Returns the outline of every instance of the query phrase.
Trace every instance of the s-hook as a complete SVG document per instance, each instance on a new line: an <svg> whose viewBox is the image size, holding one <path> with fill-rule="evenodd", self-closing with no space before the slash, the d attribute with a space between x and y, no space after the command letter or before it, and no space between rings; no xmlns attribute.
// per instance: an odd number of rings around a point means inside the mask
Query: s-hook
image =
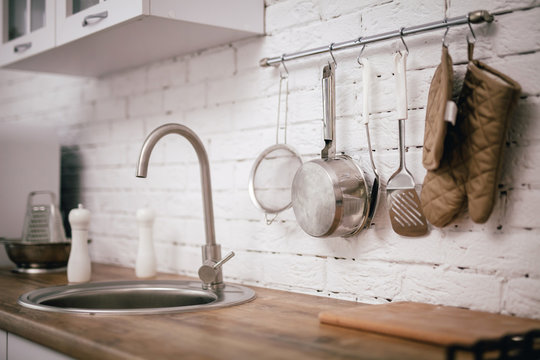
<svg viewBox="0 0 540 360"><path fill-rule="evenodd" d="M444 47L448 48L448 43L446 41L447 35L449 31L450 27L451 26L447 26L444 34L442 39L442 43ZM447 17L444 18L444 23L447 23Z"/></svg>
<svg viewBox="0 0 540 360"><path fill-rule="evenodd" d="M471 16L469 13L467 16L467 23L471 34L467 34L466 38L467 40L468 60L471 61L473 60L473 56L474 48L476 41L476 36L473 30L471 23ZM470 36L468 35L472 35L472 42Z"/></svg>
<svg viewBox="0 0 540 360"><path fill-rule="evenodd" d="M467 16L467 22L470 32L470 36L471 34L473 39L471 42L469 35L468 33L467 35L467 40L468 44L475 44L476 40L476 36L473 30L471 23L471 16L469 13Z"/></svg>
<svg viewBox="0 0 540 360"><path fill-rule="evenodd" d="M280 62L284 69L286 74L286 76L283 76L283 73L280 72L280 78L288 78L289 74L289 72L285 64L285 59L284 61L285 53L281 55L281 60Z"/></svg>
<svg viewBox="0 0 540 360"><path fill-rule="evenodd" d="M403 32L405 28L403 27L401 27L399 31L400 35L399 35L402 42L406 50L406 54L408 55L409 54L409 50L407 45L405 41L404 42L404 37ZM402 52L400 51L399 51L400 53Z"/></svg>
<svg viewBox="0 0 540 360"><path fill-rule="evenodd" d="M337 69L337 63L335 58L333 54L333 48L335 44L336 43L331 43L329 47L329 52L332 58L333 64L335 69L336 67Z"/></svg>
<svg viewBox="0 0 540 360"><path fill-rule="evenodd" d="M365 49L366 45L367 44L363 44L363 45L358 55L357 60L358 63L362 68L363 64L361 58L362 55ZM362 37L361 36L358 40L360 43L362 39Z"/></svg>

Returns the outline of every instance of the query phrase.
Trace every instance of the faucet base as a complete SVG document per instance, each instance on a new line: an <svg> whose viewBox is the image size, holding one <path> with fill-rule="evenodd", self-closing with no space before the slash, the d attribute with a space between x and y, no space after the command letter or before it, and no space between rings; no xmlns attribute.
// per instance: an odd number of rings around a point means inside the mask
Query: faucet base
<svg viewBox="0 0 540 360"><path fill-rule="evenodd" d="M211 261L215 263L219 262L221 259L221 246L218 244L211 245L202 245L202 255L203 265L207 261ZM214 281L210 284L213 288L215 285L223 284L223 278L221 269L218 269Z"/></svg>

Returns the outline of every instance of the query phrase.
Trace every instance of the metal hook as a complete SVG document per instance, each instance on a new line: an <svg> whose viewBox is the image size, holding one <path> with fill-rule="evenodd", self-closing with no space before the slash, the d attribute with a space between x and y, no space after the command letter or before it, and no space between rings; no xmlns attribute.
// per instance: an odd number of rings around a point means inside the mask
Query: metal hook
<svg viewBox="0 0 540 360"><path fill-rule="evenodd" d="M447 48L448 47L448 43L446 41L447 35L449 31L450 27L448 25L446 29L446 30L442 39L442 42L443 46ZM447 23L447 18L445 17L443 22L446 23Z"/></svg>
<svg viewBox="0 0 540 360"><path fill-rule="evenodd" d="M409 54L409 50L407 45L404 40L403 35L403 30L406 28L402 27L400 29L400 38L406 50L406 53Z"/></svg>
<svg viewBox="0 0 540 360"><path fill-rule="evenodd" d="M360 52L357 58L357 61L360 66L363 66L363 64L361 60L361 57L363 53L366 46L366 44L364 44L360 51ZM357 40L361 41L361 38L360 38Z"/></svg>
<svg viewBox="0 0 540 360"><path fill-rule="evenodd" d="M334 67L337 68L337 63L335 58L333 54L333 47L335 44L336 43L331 43L329 47L329 52L332 58Z"/></svg>
<svg viewBox="0 0 540 360"><path fill-rule="evenodd" d="M447 35L449 31L450 27L447 27L443 37L442 39L442 43L444 47L448 47L448 43L446 41Z"/></svg>
<svg viewBox="0 0 540 360"><path fill-rule="evenodd" d="M269 220L268 213L265 213L265 220L267 225L270 225L278 218L276 217L280 214L278 213L277 213L270 219Z"/></svg>
<svg viewBox="0 0 540 360"><path fill-rule="evenodd" d="M281 64L283 67L286 73L286 76L284 77L282 73L280 71L280 77L282 78L288 78L289 74L289 72L285 64L285 59L284 61L285 54L282 54L281 59Z"/></svg>
<svg viewBox="0 0 540 360"><path fill-rule="evenodd" d="M470 32L470 36L471 34L473 38L472 42L469 36L469 34L467 34L467 40L468 44L475 44L476 40L476 36L474 32L471 24L470 15L467 15L467 23L469 27Z"/></svg>

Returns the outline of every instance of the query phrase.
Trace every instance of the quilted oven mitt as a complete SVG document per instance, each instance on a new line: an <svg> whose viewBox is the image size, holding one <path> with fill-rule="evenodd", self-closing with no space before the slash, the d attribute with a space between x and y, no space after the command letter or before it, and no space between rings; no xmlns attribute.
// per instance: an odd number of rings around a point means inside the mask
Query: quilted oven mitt
<svg viewBox="0 0 540 360"><path fill-rule="evenodd" d="M442 227L449 223L468 205L470 217L479 224L488 220L494 206L505 138L508 125L510 112L517 102L521 89L518 83L483 63L472 59L472 47L469 52L469 62L458 104L459 109L456 127L448 128L448 133L444 141L444 152L438 168L427 172L421 195L422 206L427 219L435 226Z"/></svg>
<svg viewBox="0 0 540 360"><path fill-rule="evenodd" d="M428 221L435 226L440 227L444 227L454 219L467 205L466 183L468 172L468 164L465 160L467 155L464 151L465 147L461 146L464 138L464 122L458 119L456 127L449 126L443 143L444 147L438 168L432 170L428 170L424 180L420 198L424 213Z"/></svg>
<svg viewBox="0 0 540 360"><path fill-rule="evenodd" d="M512 79L476 59L469 62L460 98L458 119L464 123L466 137L463 145L468 159L468 175L465 187L467 193L469 213L473 221L477 223L483 223L487 221L493 209L496 197L497 188L502 162L502 155L511 111L517 103L521 90L520 85Z"/></svg>
<svg viewBox="0 0 540 360"><path fill-rule="evenodd" d="M421 195L421 201L424 213L428 221L437 227L443 227L454 219L466 206L466 198L465 183L468 170L462 152L461 141L463 137L463 122L458 122L456 126L450 126L445 120L445 114L448 103L452 96L453 79L452 60L448 52L448 48L443 45L442 50L441 62L434 74L430 87L426 112L426 117L422 163L428 171L424 179Z"/></svg>
<svg viewBox="0 0 540 360"><path fill-rule="evenodd" d="M448 101L451 101L453 82L452 60L448 52L448 48L443 45L442 50L441 62L435 71L429 90L427 106L422 159L423 166L428 170L433 170L438 168L443 154L444 145L444 141L447 131L447 123L445 120L445 114Z"/></svg>

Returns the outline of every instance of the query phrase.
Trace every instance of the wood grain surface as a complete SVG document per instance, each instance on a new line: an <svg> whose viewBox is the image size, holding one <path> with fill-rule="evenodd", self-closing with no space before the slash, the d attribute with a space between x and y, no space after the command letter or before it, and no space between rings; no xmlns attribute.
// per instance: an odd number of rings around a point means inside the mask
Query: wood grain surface
<svg viewBox="0 0 540 360"><path fill-rule="evenodd" d="M535 329L540 329L540 321L536 320L469 310L461 308L409 302L398 302L380 305L360 306L324 311L319 314L320 322L352 328L414 340L446 346L454 344L468 346L479 340L497 340L508 334L520 334Z"/></svg>
<svg viewBox="0 0 540 360"><path fill-rule="evenodd" d="M17 304L18 297L25 292L48 286L66 284L66 273L34 275L14 274L7 269L0 269L0 328L74 357L82 359L330 359L444 359L444 348L370 333L318 323L318 315L321 311L350 307L352 302L254 287L258 297L252 302L234 307L190 313L151 315L108 316L61 314L28 309ZM134 270L109 265L93 264L92 281L124 280L135 279ZM159 274L158 279L187 279L176 275Z"/></svg>

